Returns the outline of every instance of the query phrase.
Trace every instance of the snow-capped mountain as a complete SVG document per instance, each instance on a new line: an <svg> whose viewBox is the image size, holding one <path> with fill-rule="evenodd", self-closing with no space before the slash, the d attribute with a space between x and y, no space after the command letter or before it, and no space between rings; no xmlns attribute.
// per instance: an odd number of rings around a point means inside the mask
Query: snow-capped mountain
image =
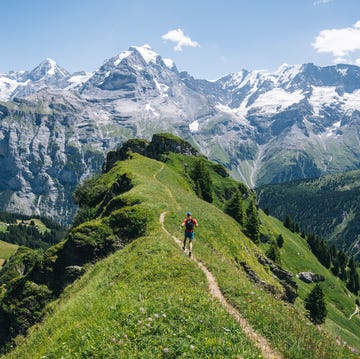
<svg viewBox="0 0 360 359"><path fill-rule="evenodd" d="M227 102L218 103L217 107L220 111L228 113L231 118L254 130L253 141L243 141L238 147L248 149L254 154L246 157L245 163L240 163L238 173L244 173L244 165L249 166L250 176L244 177L251 185L286 181L294 179L312 177L327 173L358 167L358 140L357 135L359 127L358 121L360 106L360 68L356 66L342 65L318 67L311 63L299 66L284 65L274 73L269 73L256 71L250 72L245 71L227 76L218 81L222 89L226 90L228 94Z"/></svg>
<svg viewBox="0 0 360 359"><path fill-rule="evenodd" d="M5 74L0 74L0 101L7 101L17 97L24 97L35 93L46 88L55 89L76 88L83 84L91 75L85 72L82 72L71 74L57 64L54 60L47 58L31 71L26 71L12 72Z"/></svg>
<svg viewBox="0 0 360 359"><path fill-rule="evenodd" d="M127 138L138 137L150 138L156 132L171 132L181 136L200 147L201 151L211 159L224 164L234 176L240 178L252 186L311 177L360 167L360 67L348 65L319 67L312 64L298 65L284 65L274 72L242 70L213 81L196 79L186 72L180 72L171 60L163 58L148 45L132 47L107 61L91 74L82 72L71 75L52 60L47 59L33 70L0 75L0 100L5 101L0 106L0 167L4 169L0 174L0 191L5 208L27 212L45 211L53 216L61 214L65 222L73 215L74 206L71 201L71 194L78 182L93 172L100 171L105 152L120 146Z"/></svg>

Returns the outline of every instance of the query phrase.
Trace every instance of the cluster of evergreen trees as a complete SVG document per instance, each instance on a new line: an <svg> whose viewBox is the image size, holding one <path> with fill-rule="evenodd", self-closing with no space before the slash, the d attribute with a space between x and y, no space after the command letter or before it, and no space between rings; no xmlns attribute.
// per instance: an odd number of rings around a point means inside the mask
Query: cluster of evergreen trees
<svg viewBox="0 0 360 359"><path fill-rule="evenodd" d="M214 202L213 201L213 186L209 170L208 169L205 164L205 159L201 158L196 161L194 166L191 172L190 171L190 176L194 183L195 188L194 189L198 197L210 203Z"/></svg>
<svg viewBox="0 0 360 359"><path fill-rule="evenodd" d="M33 249L42 248L47 248L52 245L58 243L63 237L65 232L65 228L47 218L41 217L31 217L24 215L5 212L0 212L0 221L6 223L7 227L6 231L0 233L0 240L10 243L29 247ZM47 227L47 230L41 232L34 222L31 218L39 218L43 224ZM19 224L16 222L20 220Z"/></svg>
<svg viewBox="0 0 360 359"><path fill-rule="evenodd" d="M243 228L248 237L252 239L254 243L260 243L260 221L255 203L253 198L250 198L248 206L244 208L243 202L244 186L239 186L225 206L225 212L236 220ZM210 172L206 165L204 158L200 157L189 172L189 175L194 185L194 190L198 197L210 203L212 203L214 199L214 190ZM224 177L228 175L225 170L222 170L222 167L218 166L215 171Z"/></svg>
<svg viewBox="0 0 360 359"><path fill-rule="evenodd" d="M225 212L232 217L243 227L246 234L254 243L258 244L260 241L260 221L255 203L251 197L245 212L244 210L242 194L238 189L228 203L225 208Z"/></svg>
<svg viewBox="0 0 360 359"><path fill-rule="evenodd" d="M316 256L321 264L332 271L334 275L338 277L347 284L348 289L355 294L360 290L360 281L357 269L357 265L353 256L349 259L344 249L338 250L334 244L329 246L328 242L321 238L317 235L313 234L306 235L302 233L302 237L306 238L309 246L314 255ZM300 233L299 225L291 219L290 215L286 215L284 222L284 226L288 228L295 233Z"/></svg>
<svg viewBox="0 0 360 359"><path fill-rule="evenodd" d="M16 225L13 224L8 226L6 232L0 232L0 240L10 243L19 245L26 246L33 249L40 248L46 248L54 244L58 243L62 236L59 232L54 230L45 231L42 234L35 225L26 225L22 224Z"/></svg>

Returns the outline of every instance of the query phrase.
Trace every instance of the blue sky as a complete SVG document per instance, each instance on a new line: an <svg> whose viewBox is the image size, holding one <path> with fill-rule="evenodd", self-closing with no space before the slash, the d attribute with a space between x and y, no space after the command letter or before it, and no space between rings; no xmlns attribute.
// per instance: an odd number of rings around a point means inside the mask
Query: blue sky
<svg viewBox="0 0 360 359"><path fill-rule="evenodd" d="M132 45L149 44L160 55L174 60L179 70L186 70L196 78L215 79L231 72L259 69L276 70L282 63L297 64L312 62L320 66L343 62L360 65L360 0L79 0L3 0L0 4L1 17L0 26L0 73L16 70L30 70L47 57L54 59L61 66L71 72L80 70L93 71L106 60L126 50Z"/></svg>

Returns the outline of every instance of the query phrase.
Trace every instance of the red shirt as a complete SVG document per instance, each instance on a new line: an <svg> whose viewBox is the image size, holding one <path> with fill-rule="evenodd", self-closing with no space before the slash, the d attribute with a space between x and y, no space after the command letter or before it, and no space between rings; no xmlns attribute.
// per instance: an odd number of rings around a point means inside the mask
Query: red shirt
<svg viewBox="0 0 360 359"><path fill-rule="evenodd" d="M182 226L186 226L186 222L190 219L191 219L194 225L194 226L198 226L198 223L196 219L194 218L188 218L188 217L184 219L182 223ZM186 232L193 232L193 230L185 229Z"/></svg>

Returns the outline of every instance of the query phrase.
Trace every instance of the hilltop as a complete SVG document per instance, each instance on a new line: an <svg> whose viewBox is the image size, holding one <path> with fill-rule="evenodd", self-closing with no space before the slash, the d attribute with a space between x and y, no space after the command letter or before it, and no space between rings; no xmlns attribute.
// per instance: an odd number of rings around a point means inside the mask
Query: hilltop
<svg viewBox="0 0 360 359"><path fill-rule="evenodd" d="M150 142L137 140L108 155L103 174L86 181L73 195L80 208L70 231L63 241L42 253L23 248L8 260L0 274L1 340L8 342L7 349L16 344L17 348L2 357L7 358L120 358L186 357L191 358L221 357L270 358L271 352L282 358L355 358L347 346L359 350L360 323L356 316L348 320L355 308L355 296L316 260L302 238L286 229L279 221L261 212L257 213L261 220L259 238L269 240L261 244L256 236L251 241L249 226L250 212L246 210L254 204L254 193L242 184L231 179L224 168L209 161L184 141L171 135L159 134ZM294 274L309 269L325 276L324 289L328 302L329 316L320 330L309 322L303 308L303 300L314 285L301 282ZM185 256L177 242L182 239L181 221L189 208L199 221L194 246L194 260ZM281 234L285 238L281 251L281 267L264 256L271 239ZM244 215L242 225L223 212L236 193L240 193ZM203 199L206 188L193 170L200 164L211 185L211 198ZM209 272L224 299L235 311L230 315L224 303L219 301L209 286ZM15 270L22 262L28 264L20 274ZM11 323L4 323L4 318L12 318Z"/></svg>

